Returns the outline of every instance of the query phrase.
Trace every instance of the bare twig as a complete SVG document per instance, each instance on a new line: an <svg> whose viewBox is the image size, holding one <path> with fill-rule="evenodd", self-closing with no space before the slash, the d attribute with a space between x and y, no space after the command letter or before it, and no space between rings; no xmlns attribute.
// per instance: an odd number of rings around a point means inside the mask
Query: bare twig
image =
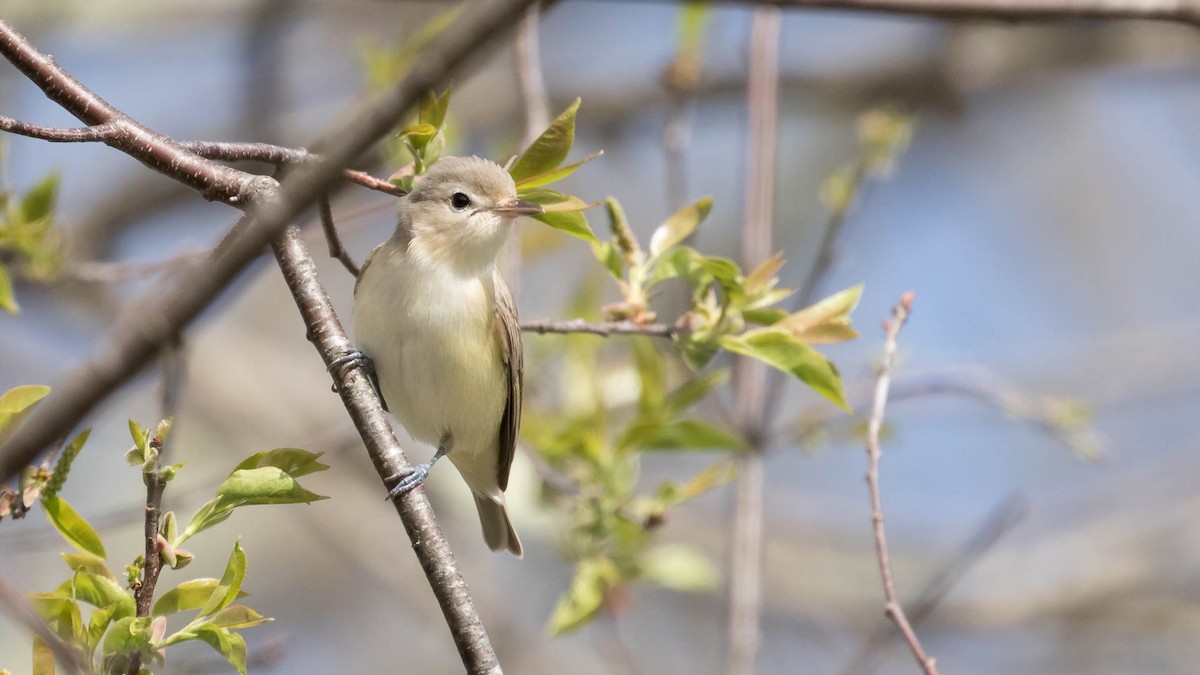
<svg viewBox="0 0 1200 675"><path fill-rule="evenodd" d="M353 277L357 278L361 269L345 249L338 235L333 217L329 195L324 195L318 202L319 217L329 250L330 256L340 261L347 270Z"/></svg>
<svg viewBox="0 0 1200 675"><path fill-rule="evenodd" d="M765 442L762 412L766 390L766 366L761 362L743 356L735 362L736 409L739 426L751 449L740 456L737 476L729 586L729 644L727 672L733 675L750 675L754 672L759 643L763 533L763 451ZM773 198L775 180L779 42L781 27L781 13L777 8L763 7L755 11L751 26L750 42L751 48L747 79L747 98L749 134L742 247L742 261L748 270L770 256L772 244Z"/></svg>
<svg viewBox="0 0 1200 675"><path fill-rule="evenodd" d="M32 124L0 115L0 131L4 131L49 142L66 143L93 142L104 142L114 139L119 133L118 126L106 123L85 127L69 128L51 127Z"/></svg>
<svg viewBox="0 0 1200 675"><path fill-rule="evenodd" d="M1016 22L1039 22L1084 19L1109 20L1151 20L1200 25L1200 3L1195 0L731 0L746 4L773 5L782 8L826 9L850 12L868 12L937 18L949 20L992 20Z"/></svg>
<svg viewBox="0 0 1200 675"><path fill-rule="evenodd" d="M910 292L904 294L893 310L892 317L886 324L886 337L882 362L880 366L871 415L868 424L867 448L869 465L866 477L870 495L873 529L885 600L885 615L895 623L907 642L917 662L927 675L937 675L935 659L926 655L899 601L895 588L887 544L879 486L879 465L882 452L879 439L883 421L899 333L911 312L914 295Z"/></svg>
<svg viewBox="0 0 1200 675"><path fill-rule="evenodd" d="M119 283L131 280L144 278L196 263L212 253L210 251L186 251L163 260L145 263L125 261L82 261L69 263L59 277L89 283Z"/></svg>
<svg viewBox="0 0 1200 675"><path fill-rule="evenodd" d="M910 620L914 627L920 625L932 612L962 577L1007 533L1024 517L1026 509L1024 500L1017 495L1010 495L987 515L985 519L952 559L948 561L932 578L912 605ZM889 643L893 635L892 631L885 626L870 633L849 663L840 671L842 675L863 675L871 672L874 659L883 647Z"/></svg>
<svg viewBox="0 0 1200 675"><path fill-rule="evenodd" d="M577 333L592 334L604 337L623 334L670 338L682 331L680 327L663 324L642 324L630 321L590 323L580 319L563 321L554 321L546 320L521 322L521 327L523 331L541 334L553 333L558 334L568 334Z"/></svg>
<svg viewBox="0 0 1200 675"><path fill-rule="evenodd" d="M18 621L39 638L52 650L59 665L74 675L90 675L93 671L85 654L55 633L21 594L0 578L0 605L7 614Z"/></svg>

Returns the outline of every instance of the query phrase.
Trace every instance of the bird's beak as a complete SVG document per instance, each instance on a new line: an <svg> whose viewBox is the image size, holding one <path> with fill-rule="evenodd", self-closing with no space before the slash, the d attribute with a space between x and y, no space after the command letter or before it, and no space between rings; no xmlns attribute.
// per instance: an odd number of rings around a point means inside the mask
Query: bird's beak
<svg viewBox="0 0 1200 675"><path fill-rule="evenodd" d="M491 208L492 212L505 217L513 218L524 215L530 216L543 214L545 212L543 207L536 203L526 200L518 199L515 199L499 204Z"/></svg>

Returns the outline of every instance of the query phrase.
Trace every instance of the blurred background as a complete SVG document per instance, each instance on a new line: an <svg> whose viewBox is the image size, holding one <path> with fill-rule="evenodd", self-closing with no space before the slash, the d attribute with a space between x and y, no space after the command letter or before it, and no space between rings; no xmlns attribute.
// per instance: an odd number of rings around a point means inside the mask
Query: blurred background
<svg viewBox="0 0 1200 675"><path fill-rule="evenodd" d="M787 257L782 284L802 284L831 216L821 188L859 156L859 116L883 105L915 115L915 135L888 175L869 178L848 213L818 294L866 284L854 321L864 337L826 350L844 374L853 404L863 411L883 338L879 325L903 290L916 291L916 311L903 335L882 465L882 493L900 596L909 606L928 599L917 628L944 673L1194 673L1200 660L1200 426L1200 284L1195 186L1200 180L1200 43L1193 29L1160 23L1084 22L1048 26L947 22L820 11L787 11L781 40L774 238ZM186 333L187 373L169 460L189 462L166 492L166 508L190 514L239 460L252 452L289 445L324 452L332 470L308 477L306 486L333 499L309 505L245 509L190 544L198 559L182 578L220 575L234 535L247 547L252 606L277 621L246 632L253 672L456 672L462 667L404 533L305 333L276 265L264 257ZM132 1L86 3L7 0L3 16L86 85L139 121L178 139L266 141L302 147L368 86L368 54L394 51L444 3L351 0L334 4L285 0L185 4ZM543 16L539 46L551 111L582 97L574 158L605 150L564 185L587 201L619 196L641 240L681 203L712 194L715 208L692 244L703 252L738 258L747 144L745 86L751 7L718 4L704 34L702 75L683 102L664 85L663 73L679 51L679 4L569 0ZM732 489L724 486L672 512L655 537L702 551L718 574L711 589L688 594L636 583L604 619L564 637L548 637L545 624L573 572L561 553L562 516L541 504L538 476L524 452L517 459L508 497L527 552L521 561L486 551L468 495L453 471L434 472L429 491L504 666L512 673L714 673L724 671ZM764 595L759 672L916 672L916 667L885 619L871 532L860 416L838 415L806 387L787 385L766 461ZM0 391L22 384L48 384L89 356L118 313L160 278L142 267L209 248L237 216L101 145L60 145L5 136L4 180L19 193L53 170L62 173L58 223L69 241L67 271L51 283L18 282L21 315L0 315ZM91 415L93 434L63 495L100 530L115 561L132 559L141 547L142 480L120 457L129 445L125 419L157 420L158 380L152 368ZM452 152L505 159L519 149L525 122L511 42L454 83ZM525 319L574 318L572 303L598 268L586 246L531 222L525 225L519 306ZM0 524L0 579L22 591L49 590L63 580L62 543L40 515ZM358 261L391 233L394 206L385 195L348 187L333 204L346 244ZM40 124L74 126L74 122L6 63L0 67L0 114ZM553 358L564 337L525 336L533 410L562 388ZM353 280L326 252L310 214L306 230L325 283L348 324ZM718 453L647 457L640 478L645 486L694 474ZM0 615L0 667L29 673L29 635ZM175 653L164 672L225 672L229 666L202 644ZM672 122L684 131L674 167L663 138ZM665 296L659 316L671 321L682 304ZM412 458L424 461L431 452L400 435ZM629 356L615 336L604 347Z"/></svg>

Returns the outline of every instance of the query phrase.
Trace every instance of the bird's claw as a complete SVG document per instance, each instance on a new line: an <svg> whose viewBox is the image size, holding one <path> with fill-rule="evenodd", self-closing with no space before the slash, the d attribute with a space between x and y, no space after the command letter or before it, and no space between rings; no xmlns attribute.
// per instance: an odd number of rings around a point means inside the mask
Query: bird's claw
<svg viewBox="0 0 1200 675"><path fill-rule="evenodd" d="M327 371L340 378L345 376L346 372L350 369L358 367L364 368L369 374L374 372L374 362L362 352L357 349L350 349L333 359L327 368Z"/></svg>
<svg viewBox="0 0 1200 675"><path fill-rule="evenodd" d="M428 476L432 468L433 462L429 462L412 466L400 473L394 475L388 480L399 480L388 492L387 499L391 500L412 490L423 483Z"/></svg>

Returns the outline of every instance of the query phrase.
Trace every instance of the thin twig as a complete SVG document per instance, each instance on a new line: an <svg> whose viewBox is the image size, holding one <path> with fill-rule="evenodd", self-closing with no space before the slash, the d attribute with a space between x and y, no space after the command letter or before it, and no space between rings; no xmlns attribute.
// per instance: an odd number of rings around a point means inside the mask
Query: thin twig
<svg viewBox="0 0 1200 675"><path fill-rule="evenodd" d="M60 275L60 278L90 283L118 283L152 276L198 262L212 253L209 251L186 251L163 260L151 262L111 261L82 261L69 263Z"/></svg>
<svg viewBox="0 0 1200 675"><path fill-rule="evenodd" d="M910 16L919 16L950 20L991 20L1015 22L1041 22L1085 19L1104 20L1151 20L1200 25L1200 3L1195 0L732 0L739 3L762 5L767 4L790 9L826 9L847 12L868 12Z"/></svg>
<svg viewBox="0 0 1200 675"><path fill-rule="evenodd" d="M729 591L728 659L727 672L733 675L750 675L754 673L760 638L763 531L764 429L762 416L767 374L765 364L742 356L735 363L734 380L738 424L751 449L741 455L736 483ZM747 101L749 134L745 191L745 209L742 244L742 261L748 270L770 256L772 245L773 204L776 163L779 45L782 12L772 7L761 7L754 12L749 40L751 47L747 78Z"/></svg>
<svg viewBox="0 0 1200 675"><path fill-rule="evenodd" d="M22 595L1 578L0 580L0 605L7 614L22 624L31 632L40 638L52 651L59 666L76 675L90 675L93 671L86 655L73 645L69 643L52 630L37 612Z"/></svg>
<svg viewBox="0 0 1200 675"><path fill-rule="evenodd" d="M1025 502L1020 496L1015 494L1008 497L990 512L981 524L955 555L934 574L911 607L911 624L915 627L920 625L932 612L965 574L1006 534L1024 517L1026 510ZM855 655L841 671L841 675L864 675L871 672L875 657L893 636L892 630L885 626L872 632L863 642Z"/></svg>
<svg viewBox="0 0 1200 675"><path fill-rule="evenodd" d="M882 362L880 366L871 415L868 422L867 448L869 465L866 477L870 495L873 529L884 594L886 616L895 623L907 642L917 662L927 675L937 675L935 659L927 656L906 615L896 593L886 538L879 486L879 467L881 455L880 437L896 351L899 333L911 312L914 294L907 291L893 309L892 317L886 324L886 337Z"/></svg>
<svg viewBox="0 0 1200 675"><path fill-rule="evenodd" d="M554 321L546 320L521 322L522 331L540 334L554 333L559 334L590 334L606 337L613 335L640 335L654 337L670 338L683 331L680 327L663 324L641 324L631 321L624 321L592 323L579 319L563 321Z"/></svg>
<svg viewBox="0 0 1200 675"><path fill-rule="evenodd" d="M324 195L318 202L319 217L328 247L330 256L340 261L347 270L353 277L357 278L361 269L345 249L339 237L333 217L329 195Z"/></svg>
<svg viewBox="0 0 1200 675"><path fill-rule="evenodd" d="M25 122L4 116L0 116L0 130L27 137L58 143L102 142L115 138L119 132L119 128L112 124L107 123L84 127L67 128L43 126Z"/></svg>

